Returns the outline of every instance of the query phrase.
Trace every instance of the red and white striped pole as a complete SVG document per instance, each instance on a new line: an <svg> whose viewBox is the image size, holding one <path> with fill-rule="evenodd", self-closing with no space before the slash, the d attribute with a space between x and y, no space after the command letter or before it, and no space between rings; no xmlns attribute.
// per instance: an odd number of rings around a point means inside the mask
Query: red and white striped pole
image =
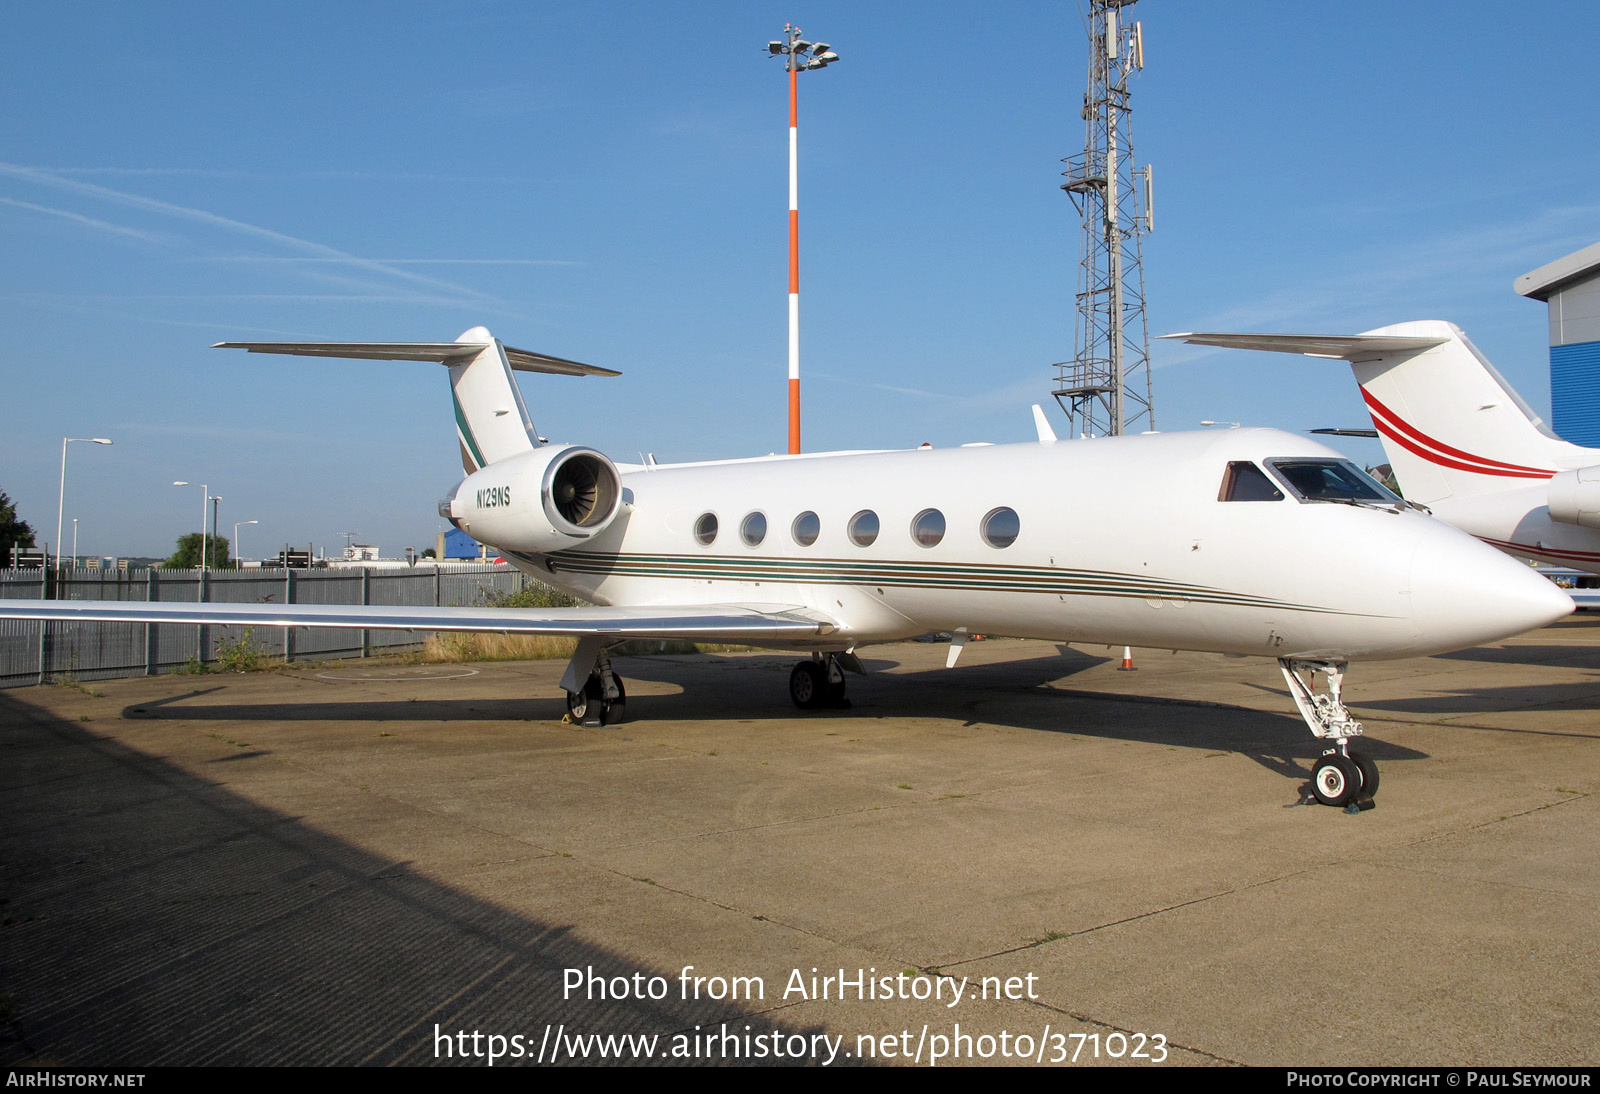
<svg viewBox="0 0 1600 1094"><path fill-rule="evenodd" d="M797 104L798 73L803 69L820 69L839 59L827 44L802 41L800 28L790 24L785 26L785 40L768 42L769 54L784 57L789 77L789 281L788 304L788 452L797 455L801 449L800 420L799 333L798 167Z"/></svg>
<svg viewBox="0 0 1600 1094"><path fill-rule="evenodd" d="M797 130L797 102L798 70L792 52L789 61L790 109L789 118L789 276L788 317L788 450L791 455L801 452L799 354L799 284ZM797 27L791 34L799 34Z"/></svg>

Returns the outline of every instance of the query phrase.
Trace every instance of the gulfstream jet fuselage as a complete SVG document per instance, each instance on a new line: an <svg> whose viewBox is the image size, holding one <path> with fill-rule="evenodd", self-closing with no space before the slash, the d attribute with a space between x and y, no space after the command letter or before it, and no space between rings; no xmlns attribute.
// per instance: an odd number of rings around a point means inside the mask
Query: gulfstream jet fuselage
<svg viewBox="0 0 1600 1094"><path fill-rule="evenodd" d="M845 704L845 672L861 670L860 647L937 632L951 633L951 666L972 633L1276 657L1307 726L1330 745L1313 767L1312 790L1331 805L1372 798L1377 767L1347 743L1362 731L1339 698L1347 661L1417 656L1473 645L1544 625L1573 609L1566 595L1506 557L1403 503L1329 448L1282 432L1255 429L1057 441L1042 427L1038 443L793 456L677 465L619 465L591 448L542 441L512 376L513 370L595 375L605 370L505 347L479 327L452 343L228 343L250 351L437 361L449 366L457 438L466 475L441 504L440 513L532 575L592 602L593 608L535 609L4 602L0 617L378 627L568 634L580 639L563 681L573 719L597 725L620 717L626 697L606 650L626 638L685 637L794 649L807 655L790 674L790 697L801 708Z"/></svg>

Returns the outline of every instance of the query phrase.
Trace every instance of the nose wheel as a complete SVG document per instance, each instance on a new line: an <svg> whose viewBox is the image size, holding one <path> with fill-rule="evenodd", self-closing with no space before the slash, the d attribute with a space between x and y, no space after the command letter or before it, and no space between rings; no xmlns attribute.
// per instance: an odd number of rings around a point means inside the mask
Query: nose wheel
<svg viewBox="0 0 1600 1094"><path fill-rule="evenodd" d="M1345 754L1333 749L1321 757L1313 767L1311 794L1321 804L1358 810L1370 807L1378 787L1379 779L1377 766L1366 754L1352 751Z"/></svg>

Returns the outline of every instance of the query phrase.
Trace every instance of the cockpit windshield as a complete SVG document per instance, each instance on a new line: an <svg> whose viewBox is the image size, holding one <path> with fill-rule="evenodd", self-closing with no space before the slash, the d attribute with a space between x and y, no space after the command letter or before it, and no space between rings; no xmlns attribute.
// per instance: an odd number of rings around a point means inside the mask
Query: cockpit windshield
<svg viewBox="0 0 1600 1094"><path fill-rule="evenodd" d="M1348 460L1309 458L1278 458L1265 461L1268 467L1299 500L1381 504L1404 504L1402 500Z"/></svg>

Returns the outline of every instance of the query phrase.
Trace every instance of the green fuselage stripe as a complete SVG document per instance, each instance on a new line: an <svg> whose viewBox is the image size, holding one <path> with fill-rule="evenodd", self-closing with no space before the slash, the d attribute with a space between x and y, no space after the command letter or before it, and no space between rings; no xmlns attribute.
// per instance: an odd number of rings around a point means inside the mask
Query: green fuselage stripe
<svg viewBox="0 0 1600 1094"><path fill-rule="evenodd" d="M479 469L486 466L487 462L476 441L468 422L461 404L452 386L452 400L458 430L472 457L476 462Z"/></svg>
<svg viewBox="0 0 1600 1094"><path fill-rule="evenodd" d="M836 559L746 558L689 555L613 554L558 552L541 561L554 572L658 578L806 584L865 585L911 588L1034 593L1152 599L1239 606L1266 607L1323 613L1335 610L1248 594L1121 573L1047 567L889 561L877 562ZM537 556L516 554L521 560L541 565Z"/></svg>

